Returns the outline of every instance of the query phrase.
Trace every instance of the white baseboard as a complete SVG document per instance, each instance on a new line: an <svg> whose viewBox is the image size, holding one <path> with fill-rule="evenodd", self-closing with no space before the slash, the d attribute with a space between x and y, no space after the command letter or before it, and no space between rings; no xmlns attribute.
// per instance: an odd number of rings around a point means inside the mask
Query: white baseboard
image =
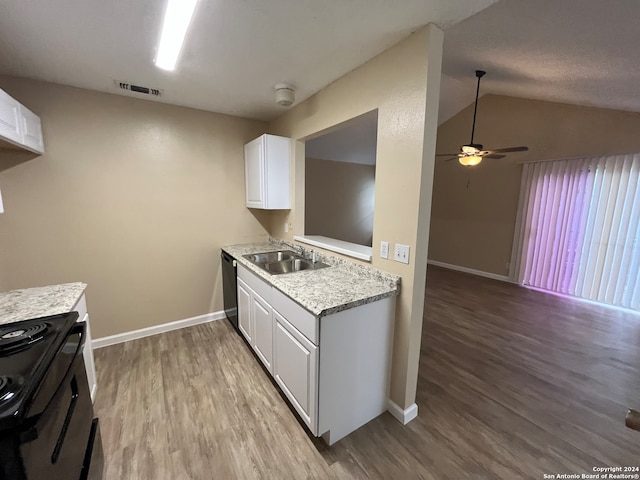
<svg viewBox="0 0 640 480"><path fill-rule="evenodd" d="M446 263L432 260L428 260L428 264L452 270L460 271L466 273L493 279L506 282L513 283L508 276L500 275L492 273L469 268Z"/></svg>
<svg viewBox="0 0 640 480"><path fill-rule="evenodd" d="M392 416L405 425L418 416L418 407L416 403L414 403L407 408L403 410L401 407L391 400L388 400L388 410Z"/></svg>
<svg viewBox="0 0 640 480"><path fill-rule="evenodd" d="M96 349L141 338L188 327L225 318L225 311L219 311L198 316L145 328L122 333L92 340L92 348Z"/></svg>

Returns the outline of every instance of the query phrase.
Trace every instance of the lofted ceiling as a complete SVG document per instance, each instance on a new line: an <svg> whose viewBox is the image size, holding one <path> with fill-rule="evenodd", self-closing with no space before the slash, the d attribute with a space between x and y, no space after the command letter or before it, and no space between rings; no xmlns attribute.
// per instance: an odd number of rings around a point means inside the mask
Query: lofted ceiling
<svg viewBox="0 0 640 480"><path fill-rule="evenodd" d="M168 72L156 68L153 63L161 29L166 0L3 0L0 4L0 73L131 96L140 95L117 89L114 80L162 90L162 97L154 100L239 116L267 120L285 111L274 103L274 84L287 81L297 87L297 102L302 101L427 23L434 23L445 29L492 4L497 0L405 0L398 2L386 0L231 0L200 0L176 71Z"/></svg>
<svg viewBox="0 0 640 480"><path fill-rule="evenodd" d="M633 0L503 0L446 30L443 60L443 73L441 85L440 124L474 101L476 79L473 72L477 69L486 70L488 74L482 79L481 92L580 105L640 112L640 29L637 24L640 17L640 2Z"/></svg>

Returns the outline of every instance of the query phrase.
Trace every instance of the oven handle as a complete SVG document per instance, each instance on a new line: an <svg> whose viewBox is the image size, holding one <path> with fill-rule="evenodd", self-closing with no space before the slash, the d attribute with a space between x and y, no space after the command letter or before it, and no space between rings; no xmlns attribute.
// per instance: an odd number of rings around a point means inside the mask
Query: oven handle
<svg viewBox="0 0 640 480"><path fill-rule="evenodd" d="M72 392L71 401L67 411L63 425L58 437L55 447L51 456L51 463L55 464L59 458L62 446L70 424L72 416L78 400L79 392L77 380L75 376L71 379L71 388Z"/></svg>

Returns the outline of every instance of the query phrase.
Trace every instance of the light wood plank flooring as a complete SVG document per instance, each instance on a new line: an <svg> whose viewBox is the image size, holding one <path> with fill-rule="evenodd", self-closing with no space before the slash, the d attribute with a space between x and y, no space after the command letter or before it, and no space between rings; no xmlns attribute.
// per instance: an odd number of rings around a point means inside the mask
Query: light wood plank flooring
<svg viewBox="0 0 640 480"><path fill-rule="evenodd" d="M99 387L95 413L100 416L105 454L105 480L260 479L446 479L543 478L544 473L591 473L594 466L640 466L640 434L623 427L627 407L640 408L640 315L585 304L470 275L429 267L418 393L419 417L405 427L386 413L331 447L308 435L249 350L225 320L96 350Z"/></svg>

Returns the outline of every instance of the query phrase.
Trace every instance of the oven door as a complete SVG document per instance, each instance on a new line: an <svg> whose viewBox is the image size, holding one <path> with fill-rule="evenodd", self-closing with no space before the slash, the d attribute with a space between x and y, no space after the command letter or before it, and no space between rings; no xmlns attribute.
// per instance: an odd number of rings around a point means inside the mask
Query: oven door
<svg viewBox="0 0 640 480"><path fill-rule="evenodd" d="M86 449L89 442L92 425L93 413L88 384L81 351L84 338L84 324L77 324L69 335L59 355L70 355L75 351L73 360L63 381L33 427L23 433L19 449L22 462L27 479L64 479L75 480L81 478Z"/></svg>

